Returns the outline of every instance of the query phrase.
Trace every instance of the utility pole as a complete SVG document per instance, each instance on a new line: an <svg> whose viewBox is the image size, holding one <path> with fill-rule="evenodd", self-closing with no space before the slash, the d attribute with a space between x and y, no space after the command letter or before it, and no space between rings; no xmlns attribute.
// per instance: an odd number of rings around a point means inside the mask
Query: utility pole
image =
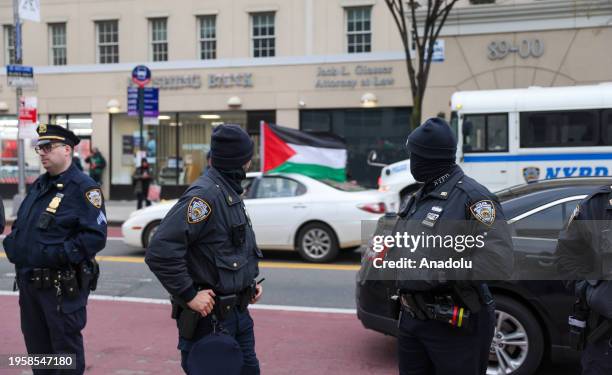
<svg viewBox="0 0 612 375"><path fill-rule="evenodd" d="M16 88L16 114L18 133L17 131L18 151L18 193L13 199L13 215L16 215L18 209L26 194L25 173L25 154L24 149L25 145L22 136L22 127L19 118L19 114L22 91L22 87L18 86ZM13 0L14 32L14 47L15 65L22 65L22 42L21 23L19 13L19 0Z"/></svg>

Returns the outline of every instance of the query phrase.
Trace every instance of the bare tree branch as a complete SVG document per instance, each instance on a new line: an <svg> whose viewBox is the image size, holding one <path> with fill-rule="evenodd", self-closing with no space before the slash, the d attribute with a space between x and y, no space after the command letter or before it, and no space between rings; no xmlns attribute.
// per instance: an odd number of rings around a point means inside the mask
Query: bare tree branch
<svg viewBox="0 0 612 375"><path fill-rule="evenodd" d="M424 18L420 30L417 20L417 9L420 5L418 0L384 0L391 13L400 35L404 47L406 66L408 73L413 101L413 107L410 127L414 128L420 124L422 105L428 82L435 44L450 13L458 0L427 0L427 8L419 12ZM411 49L413 41L416 46L415 54L418 61L413 61ZM411 25L407 25L407 13L404 4L410 8L410 15ZM410 36L410 30L412 34L412 40Z"/></svg>

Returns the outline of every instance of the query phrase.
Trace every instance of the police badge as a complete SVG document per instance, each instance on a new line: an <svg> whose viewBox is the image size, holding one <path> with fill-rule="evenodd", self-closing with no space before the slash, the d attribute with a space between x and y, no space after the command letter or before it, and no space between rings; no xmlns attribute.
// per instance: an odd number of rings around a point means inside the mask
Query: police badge
<svg viewBox="0 0 612 375"><path fill-rule="evenodd" d="M493 202L489 200L482 200L470 206L470 210L475 219L488 226L490 226L494 223L496 214L495 207Z"/></svg>
<svg viewBox="0 0 612 375"><path fill-rule="evenodd" d="M189 204L187 213L187 217L188 223L193 224L200 222L206 219L210 214L212 210L209 204L204 200L194 196Z"/></svg>
<svg viewBox="0 0 612 375"><path fill-rule="evenodd" d="M42 123L39 126L38 132L39 134L43 134L47 132L47 125Z"/></svg>
<svg viewBox="0 0 612 375"><path fill-rule="evenodd" d="M540 169L537 167L525 167L527 168L523 168L523 176L526 182L529 183L529 182L538 180L540 175Z"/></svg>
<svg viewBox="0 0 612 375"><path fill-rule="evenodd" d="M88 201L95 207L99 209L102 205L103 200L101 190L99 189L91 189L85 193L85 195Z"/></svg>

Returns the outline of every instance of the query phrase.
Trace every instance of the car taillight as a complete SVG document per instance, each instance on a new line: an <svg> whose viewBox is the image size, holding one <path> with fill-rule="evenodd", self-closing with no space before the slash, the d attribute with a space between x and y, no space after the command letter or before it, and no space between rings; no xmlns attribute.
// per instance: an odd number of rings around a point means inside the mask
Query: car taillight
<svg viewBox="0 0 612 375"><path fill-rule="evenodd" d="M358 208L367 212L378 214L384 214L386 211L386 207L384 203L382 202L378 202L380 203L374 203L362 204L357 206Z"/></svg>

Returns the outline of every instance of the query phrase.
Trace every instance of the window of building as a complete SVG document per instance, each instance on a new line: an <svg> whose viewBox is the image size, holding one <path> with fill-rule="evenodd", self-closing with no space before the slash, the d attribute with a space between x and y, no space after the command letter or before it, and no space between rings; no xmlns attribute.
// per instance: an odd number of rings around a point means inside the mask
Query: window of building
<svg viewBox="0 0 612 375"><path fill-rule="evenodd" d="M601 124L602 130L601 132L602 136L602 145L612 145L612 110L603 110L602 113L602 126Z"/></svg>
<svg viewBox="0 0 612 375"><path fill-rule="evenodd" d="M463 148L464 152L508 152L508 114L470 114L463 117Z"/></svg>
<svg viewBox="0 0 612 375"><path fill-rule="evenodd" d="M110 20L108 21L100 21L96 22L96 45L97 55L96 59L97 63L104 64L119 63L119 41L118 20Z"/></svg>
<svg viewBox="0 0 612 375"><path fill-rule="evenodd" d="M300 110L300 127L302 131L323 132L331 132L344 138L347 146L347 179L355 181L362 186L376 188L381 168L368 165L365 162L370 151L376 151L378 162L390 164L407 158L405 144L411 112L409 107L398 107L396 108L382 108L326 109Z"/></svg>
<svg viewBox="0 0 612 375"><path fill-rule="evenodd" d="M49 35L49 65L67 65L67 53L66 30L66 23L52 23L48 25Z"/></svg>
<svg viewBox="0 0 612 375"><path fill-rule="evenodd" d="M4 25L3 29L4 39L4 61L5 65L14 64L15 62L15 55L14 32L14 27L11 25Z"/></svg>
<svg viewBox="0 0 612 375"><path fill-rule="evenodd" d="M371 52L371 7L353 7L349 8L346 8L346 19L347 43L348 53L362 53Z"/></svg>
<svg viewBox="0 0 612 375"><path fill-rule="evenodd" d="M255 13L251 14L251 21L252 25L251 32L253 57L257 58L264 57L275 57L275 14L272 12L264 12L262 13Z"/></svg>
<svg viewBox="0 0 612 375"><path fill-rule="evenodd" d="M208 15L204 16L198 17L199 29L199 39L200 55L200 59L204 60L211 59L216 59L217 55L216 26L216 15Z"/></svg>
<svg viewBox="0 0 612 375"><path fill-rule="evenodd" d="M153 61L168 61L168 48L167 25L167 18L153 18L149 20L150 49L150 59Z"/></svg>
<svg viewBox="0 0 612 375"><path fill-rule="evenodd" d="M598 110L582 110L578 111L532 112L524 112L520 114L520 146L525 148L542 147L569 147L592 146L600 145L599 116Z"/></svg>

